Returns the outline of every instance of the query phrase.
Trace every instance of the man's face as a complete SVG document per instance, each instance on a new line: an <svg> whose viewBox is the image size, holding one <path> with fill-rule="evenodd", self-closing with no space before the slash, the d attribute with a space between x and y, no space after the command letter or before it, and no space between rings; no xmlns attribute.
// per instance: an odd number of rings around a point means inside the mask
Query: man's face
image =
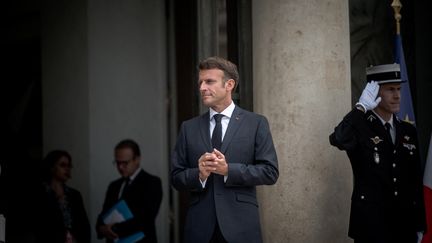
<svg viewBox="0 0 432 243"><path fill-rule="evenodd" d="M399 112L400 106L400 93L401 87L400 83L389 83L385 84L381 84L380 87L378 95L382 99L377 108L381 111L389 114L393 114Z"/></svg>
<svg viewBox="0 0 432 243"><path fill-rule="evenodd" d="M139 157L134 158L134 154L131 148L121 148L121 149L117 149L115 152L115 163L118 170L118 171L122 177L128 177L132 175L136 170L139 166Z"/></svg>
<svg viewBox="0 0 432 243"><path fill-rule="evenodd" d="M224 82L224 74L222 70L216 69L211 69L207 70L200 70L199 75L199 79L198 83L201 97L204 105L213 109L220 112L224 109L231 104L231 93L233 89L235 82L234 80L230 79Z"/></svg>

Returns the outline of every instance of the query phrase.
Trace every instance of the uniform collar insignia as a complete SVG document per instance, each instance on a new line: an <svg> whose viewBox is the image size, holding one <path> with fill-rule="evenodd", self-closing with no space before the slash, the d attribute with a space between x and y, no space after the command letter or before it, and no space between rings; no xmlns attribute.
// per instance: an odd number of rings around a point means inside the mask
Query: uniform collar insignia
<svg viewBox="0 0 432 243"><path fill-rule="evenodd" d="M410 137L406 135L405 137L404 135L404 139L407 141L409 141Z"/></svg>
<svg viewBox="0 0 432 243"><path fill-rule="evenodd" d="M369 138L373 141L373 143L376 145L383 141L382 139L381 139L377 136L373 138Z"/></svg>
<svg viewBox="0 0 432 243"><path fill-rule="evenodd" d="M371 115L366 119L369 120L371 122L375 119L377 118L373 115Z"/></svg>

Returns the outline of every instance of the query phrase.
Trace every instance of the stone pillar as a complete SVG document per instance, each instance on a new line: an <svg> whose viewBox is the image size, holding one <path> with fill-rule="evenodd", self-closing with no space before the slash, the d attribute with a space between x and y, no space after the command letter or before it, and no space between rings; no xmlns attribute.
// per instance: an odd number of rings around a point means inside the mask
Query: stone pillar
<svg viewBox="0 0 432 243"><path fill-rule="evenodd" d="M253 1L252 9L253 31L254 111L265 115L269 120L279 160L280 177L276 185L260 187L259 194L264 242L351 242L347 235L349 218L350 197L352 186L352 178L350 164L345 154L330 146L328 137L338 123L351 108L349 29L348 2L341 0L308 1L298 0L287 1L279 0L259 1Z"/></svg>

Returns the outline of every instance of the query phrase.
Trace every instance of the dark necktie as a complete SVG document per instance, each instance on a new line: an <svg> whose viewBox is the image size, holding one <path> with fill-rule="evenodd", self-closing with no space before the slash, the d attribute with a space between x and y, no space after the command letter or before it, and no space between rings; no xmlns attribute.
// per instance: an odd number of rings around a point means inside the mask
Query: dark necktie
<svg viewBox="0 0 432 243"><path fill-rule="evenodd" d="M384 126L385 126L386 131L387 139L389 139L389 142L390 140L392 144L393 142L393 140L391 134L391 126L387 121Z"/></svg>
<svg viewBox="0 0 432 243"><path fill-rule="evenodd" d="M121 198L124 198L125 192L126 192L128 187L130 184L130 179L131 178L128 177L124 178L123 186L121 194Z"/></svg>
<svg viewBox="0 0 432 243"><path fill-rule="evenodd" d="M220 150L222 142L222 129L221 120L223 116L222 114L216 114L212 117L214 117L216 124L212 134L212 146L218 150Z"/></svg>

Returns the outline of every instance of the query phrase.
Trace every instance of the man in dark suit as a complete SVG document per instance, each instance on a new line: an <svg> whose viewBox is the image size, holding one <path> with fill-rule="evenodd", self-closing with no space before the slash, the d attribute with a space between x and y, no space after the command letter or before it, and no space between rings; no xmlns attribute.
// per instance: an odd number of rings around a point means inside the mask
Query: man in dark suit
<svg viewBox="0 0 432 243"><path fill-rule="evenodd" d="M199 63L199 77L198 84L203 104L209 107L209 111L182 124L172 158L171 176L172 184L177 190L185 190L190 192L190 202L184 229L185 243L203 242L262 242L255 185L270 185L275 184L279 175L277 157L268 123L265 117L242 109L234 104L231 97L238 83L238 74L236 65L220 57L211 57Z"/></svg>
<svg viewBox="0 0 432 243"><path fill-rule="evenodd" d="M395 114L399 111L401 82L399 63L372 67L367 69L367 75L368 83L354 109L348 113L330 136L330 144L346 151L351 162L354 178L354 187L352 196L349 235L357 243L416 243L417 234L425 230L425 221L424 204L422 190L422 177L416 130L414 126L407 122L399 120Z"/></svg>
<svg viewBox="0 0 432 243"><path fill-rule="evenodd" d="M106 195L102 211L98 217L96 228L97 232L99 238L106 238L108 242L113 242L114 239L126 237L138 232L144 232L144 238L137 242L144 243L152 243L157 242L155 223L155 219L158 213L162 197L162 190L161 181L158 177L151 175L140 168L140 150L138 145L134 140L127 139L118 143L115 148L115 163L119 172L122 177L112 182L109 186ZM106 214L118 201L123 199L126 202L134 217L121 223L105 224L103 220Z"/></svg>

